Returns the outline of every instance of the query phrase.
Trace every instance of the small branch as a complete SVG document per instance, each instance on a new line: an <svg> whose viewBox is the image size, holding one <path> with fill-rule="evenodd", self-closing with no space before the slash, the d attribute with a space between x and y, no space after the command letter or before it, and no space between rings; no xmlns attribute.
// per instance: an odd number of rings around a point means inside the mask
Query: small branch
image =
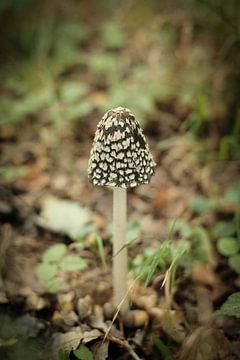
<svg viewBox="0 0 240 360"><path fill-rule="evenodd" d="M133 359L138 360L142 360L133 349L129 343L125 340L120 339L116 337L109 335L108 336L108 340L113 342L125 348L129 353Z"/></svg>

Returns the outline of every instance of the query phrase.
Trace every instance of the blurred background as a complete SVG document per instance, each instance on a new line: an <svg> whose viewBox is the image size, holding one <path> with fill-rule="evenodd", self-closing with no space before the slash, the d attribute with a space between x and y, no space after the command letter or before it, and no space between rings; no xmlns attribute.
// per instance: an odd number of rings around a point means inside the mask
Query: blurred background
<svg viewBox="0 0 240 360"><path fill-rule="evenodd" d="M125 1L105 0L100 2L69 0L66 4L58 1L16 0L1 0L0 10L1 22L1 125L12 126L25 126L30 123L44 127L78 129L110 108L121 104L132 109L143 125L147 126L149 122L156 122L156 127L176 128L180 131L189 132L204 139L212 137L213 149L217 151L217 158L239 157L237 138L239 127L239 105L238 100L239 86L239 16L239 1L203 0L169 1L167 5L161 1ZM158 135L158 140L170 135L163 131Z"/></svg>
<svg viewBox="0 0 240 360"><path fill-rule="evenodd" d="M179 242L179 248L169 246L166 259L157 265L157 275L161 274L173 263L180 264L179 282L173 292L180 307L188 315L188 304L194 296L197 315L192 324L202 325L214 310L224 302L229 294L239 289L240 259L239 231L240 205L239 169L240 165L240 7L239 0L147 0L108 0L96 1L67 0L0 0L0 195L1 238L0 243L0 285L1 321L5 326L0 334L0 354L6 359L19 359L19 350L23 359L32 358L27 329L30 321L36 335L43 329L39 324L39 317L67 330L65 315L75 310L76 286L82 290L81 296L90 295L95 303L102 304L111 298L110 268L107 275L105 266L111 264L111 191L105 188L92 187L87 178L87 165L92 142L98 121L108 109L119 106L127 107L133 112L143 128L158 167L151 183L129 191L129 218L128 241L137 240L129 250L129 270L135 275L166 239L174 220L173 238ZM16 331L9 326L13 315L34 316L23 320L27 327L21 343L12 341L22 333L22 322L16 324ZM199 282L202 294L211 301L203 308L199 296ZM67 301L70 307L66 311L62 295L71 294ZM74 272L86 269L89 277L80 277ZM35 358L41 358L38 345L34 344ZM181 283L185 284L184 296L178 296ZM47 255L43 254L59 243L64 246L55 248ZM64 253L67 259L63 264L60 260ZM189 254L187 259L182 256L186 250ZM54 267L45 259L53 259ZM179 346L175 344L175 353L179 352ZM198 261L208 263L206 268ZM165 297L160 291L159 300ZM96 278L101 279L96 287ZM96 274L96 263L100 272Z"/></svg>

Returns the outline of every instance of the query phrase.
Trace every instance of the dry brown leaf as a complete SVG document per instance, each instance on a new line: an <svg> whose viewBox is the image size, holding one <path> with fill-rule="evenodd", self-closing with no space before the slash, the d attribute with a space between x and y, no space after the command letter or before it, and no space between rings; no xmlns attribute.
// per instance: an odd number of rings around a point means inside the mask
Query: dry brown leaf
<svg viewBox="0 0 240 360"><path fill-rule="evenodd" d="M88 317L92 314L92 300L90 296L88 295L87 295L83 298L78 299L77 306L77 310L80 320L82 320Z"/></svg>
<svg viewBox="0 0 240 360"><path fill-rule="evenodd" d="M198 328L192 333L187 337L183 344L180 354L179 360L233 360L233 356L231 354L231 345L228 340L225 336L222 331L212 328L205 326L203 326Z"/></svg>
<svg viewBox="0 0 240 360"><path fill-rule="evenodd" d="M96 339L100 337L102 337L102 332L97 329L92 329L94 330L86 331L84 332L82 341L83 341L84 345L85 344Z"/></svg>
<svg viewBox="0 0 240 360"><path fill-rule="evenodd" d="M102 341L98 342L91 347L91 352L92 350L94 360L103 360L107 359L108 355L109 340L108 342L107 340L103 342Z"/></svg>
<svg viewBox="0 0 240 360"><path fill-rule="evenodd" d="M195 262L192 268L192 276L194 280L202 284L214 286L214 285L219 284L219 280L210 264L208 264L200 262Z"/></svg>
<svg viewBox="0 0 240 360"><path fill-rule="evenodd" d="M83 338L83 333L80 327L77 327L73 330L66 333L55 333L53 336L53 351L54 353L58 353L59 349L64 349L69 350L76 349Z"/></svg>
<svg viewBox="0 0 240 360"><path fill-rule="evenodd" d="M135 283L133 286L133 291L131 291L130 296L131 300L136 307L138 308L147 310L155 306L157 302L158 297L156 291L152 288L147 288L139 284ZM131 287L133 283L132 281L129 281L129 287Z"/></svg>

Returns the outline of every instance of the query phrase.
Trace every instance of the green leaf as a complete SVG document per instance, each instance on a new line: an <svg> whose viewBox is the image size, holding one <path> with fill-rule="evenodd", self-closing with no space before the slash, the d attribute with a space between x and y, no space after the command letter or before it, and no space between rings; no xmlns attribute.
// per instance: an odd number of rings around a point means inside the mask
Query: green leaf
<svg viewBox="0 0 240 360"><path fill-rule="evenodd" d="M232 237L227 238L227 237L225 238L220 238L217 242L217 248L220 254L225 256L229 256L233 255L237 253L239 249L239 244L236 238L230 238Z"/></svg>
<svg viewBox="0 0 240 360"><path fill-rule="evenodd" d="M56 276L57 272L58 269L56 264L52 264L45 262L43 262L37 266L36 272L38 277L40 281L44 283L44 284Z"/></svg>
<svg viewBox="0 0 240 360"><path fill-rule="evenodd" d="M181 237L186 238L187 238L191 237L192 233L192 229L190 225L183 219L179 218L179 219L170 220L168 224L168 227L170 235L170 240L172 236L172 235L178 233L179 233Z"/></svg>
<svg viewBox="0 0 240 360"><path fill-rule="evenodd" d="M201 226L194 226L192 227L191 246L191 253L195 259L205 262L209 260L212 254L212 245L207 231Z"/></svg>
<svg viewBox="0 0 240 360"><path fill-rule="evenodd" d="M93 355L91 351L84 345L79 345L81 346L77 349L73 351L74 355L78 358L76 359L83 360L93 360Z"/></svg>
<svg viewBox="0 0 240 360"><path fill-rule="evenodd" d="M104 23L102 27L102 39L105 46L109 48L118 48L124 45L124 44L126 40L125 36L123 32L118 24L114 22L106 22L108 23Z"/></svg>
<svg viewBox="0 0 240 360"><path fill-rule="evenodd" d="M240 292L236 292L229 296L225 303L223 304L218 312L218 313L232 317L240 318Z"/></svg>
<svg viewBox="0 0 240 360"><path fill-rule="evenodd" d="M88 65L90 66L91 70L99 74L103 74L109 76L115 77L118 72L118 60L116 56L115 55L104 52L96 52L89 58Z"/></svg>
<svg viewBox="0 0 240 360"><path fill-rule="evenodd" d="M239 274L240 274L240 255L239 253L234 255L229 258L229 266L235 271Z"/></svg>
<svg viewBox="0 0 240 360"><path fill-rule="evenodd" d="M69 360L69 352L68 350L60 349L58 355L58 360Z"/></svg>
<svg viewBox="0 0 240 360"><path fill-rule="evenodd" d="M59 291L62 280L60 277L55 277L51 279L45 283L45 285L49 293L53 293L53 294L58 292Z"/></svg>
<svg viewBox="0 0 240 360"><path fill-rule="evenodd" d="M61 280L57 275L58 270L58 266L55 264L50 263L46 262L42 262L37 268L36 272L39 279L50 293L55 293L59 290L61 282Z"/></svg>
<svg viewBox="0 0 240 360"><path fill-rule="evenodd" d="M2 166L4 167L0 167L0 177L1 177L8 183L12 183L21 178L27 175L27 168L23 166Z"/></svg>
<svg viewBox="0 0 240 360"><path fill-rule="evenodd" d="M163 356L164 360L174 360L174 358L170 350L163 342L160 338L154 335L153 336L152 338L153 344L161 354Z"/></svg>
<svg viewBox="0 0 240 360"><path fill-rule="evenodd" d="M85 260L79 256L77 255L66 255L62 260L59 265L60 269L66 271L73 271L82 270L86 268L87 266L87 264Z"/></svg>
<svg viewBox="0 0 240 360"><path fill-rule="evenodd" d="M86 85L82 83L74 81L68 81L63 84L60 90L60 99L68 103L73 103L77 101L87 93L88 89Z"/></svg>
<svg viewBox="0 0 240 360"><path fill-rule="evenodd" d="M188 204L188 206L189 210L196 214L201 214L210 210L211 210L212 206L210 200L202 196L196 196L198 197L194 197Z"/></svg>
<svg viewBox="0 0 240 360"><path fill-rule="evenodd" d="M95 237L98 249L99 255L101 259L103 266L106 267L106 258L103 242L102 238L98 235L96 233L96 237Z"/></svg>
<svg viewBox="0 0 240 360"><path fill-rule="evenodd" d="M65 120L70 120L78 118L80 118L87 115L92 112L93 108L93 104L90 101L86 100L80 100L82 101L69 105L66 108L63 113L63 118L64 116Z"/></svg>
<svg viewBox="0 0 240 360"><path fill-rule="evenodd" d="M64 244L56 244L47 249L44 253L42 258L44 262L56 262L60 261L62 257L63 257L67 250L67 246Z"/></svg>
<svg viewBox="0 0 240 360"><path fill-rule="evenodd" d="M217 222L213 228L213 233L214 237L218 238L219 237L227 237L231 236L235 234L236 230L235 224L233 222L229 222L222 221L218 222Z"/></svg>
<svg viewBox="0 0 240 360"><path fill-rule="evenodd" d="M224 200L234 203L239 204L240 200L240 185L236 184L230 186L227 190L224 196Z"/></svg>
<svg viewBox="0 0 240 360"><path fill-rule="evenodd" d="M140 231L140 226L138 222L132 222L128 224L127 228L127 232L126 237L127 243L131 243L138 238L139 238L141 230Z"/></svg>

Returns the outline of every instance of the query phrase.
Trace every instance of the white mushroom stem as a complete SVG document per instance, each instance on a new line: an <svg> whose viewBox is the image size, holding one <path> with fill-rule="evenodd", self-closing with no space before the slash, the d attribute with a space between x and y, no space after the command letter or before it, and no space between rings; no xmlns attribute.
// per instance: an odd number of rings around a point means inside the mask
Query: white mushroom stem
<svg viewBox="0 0 240 360"><path fill-rule="evenodd" d="M114 187L113 192L113 256L113 292L114 306L116 307L120 305L120 311L123 315L127 311L129 306L128 301L128 295L127 280L128 264L126 242L126 224L127 202L127 189L119 187Z"/></svg>

